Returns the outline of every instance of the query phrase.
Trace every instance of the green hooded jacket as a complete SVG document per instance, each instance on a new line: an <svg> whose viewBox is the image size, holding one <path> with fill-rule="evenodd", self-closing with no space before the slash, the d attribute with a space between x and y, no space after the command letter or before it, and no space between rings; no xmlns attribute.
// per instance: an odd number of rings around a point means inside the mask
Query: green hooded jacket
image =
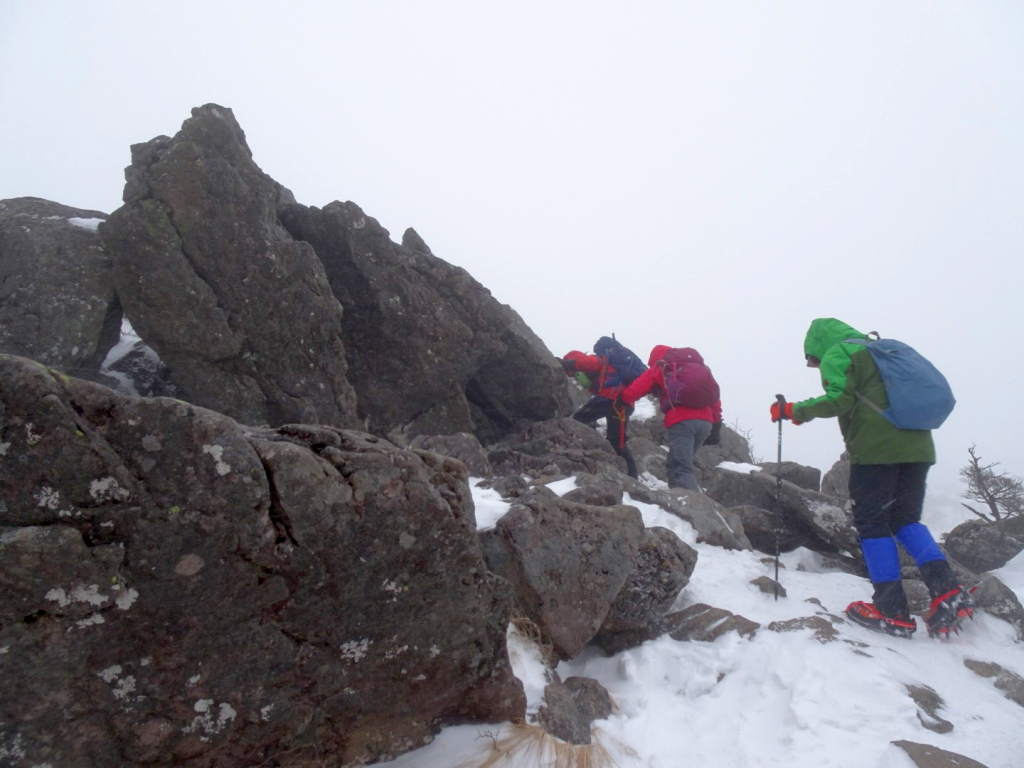
<svg viewBox="0 0 1024 768"><path fill-rule="evenodd" d="M868 405L858 401L857 392L884 410L889 404L884 385L876 365L864 345L842 343L849 339L867 339L866 335L835 318L820 318L812 321L804 343L805 354L821 360L819 369L825 395L793 403L793 419L803 422L818 418L838 417L841 430L852 464L935 463L935 450L930 431L898 429Z"/></svg>

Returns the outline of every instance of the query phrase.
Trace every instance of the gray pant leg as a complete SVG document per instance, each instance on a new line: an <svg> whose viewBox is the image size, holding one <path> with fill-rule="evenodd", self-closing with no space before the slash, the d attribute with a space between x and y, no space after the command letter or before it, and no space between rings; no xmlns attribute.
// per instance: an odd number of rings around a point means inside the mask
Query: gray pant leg
<svg viewBox="0 0 1024 768"><path fill-rule="evenodd" d="M700 419L692 419L677 423L668 428L669 455L667 462L669 488L680 487L697 491L701 490L694 474L692 464L694 454L711 432L711 422Z"/></svg>

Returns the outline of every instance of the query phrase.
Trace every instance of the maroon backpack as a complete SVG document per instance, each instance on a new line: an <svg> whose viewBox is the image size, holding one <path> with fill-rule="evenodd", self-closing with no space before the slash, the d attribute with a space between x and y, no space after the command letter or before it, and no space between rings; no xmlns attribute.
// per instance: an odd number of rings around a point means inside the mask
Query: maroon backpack
<svg viewBox="0 0 1024 768"><path fill-rule="evenodd" d="M709 368L695 349L689 348L676 348L668 351L657 363L661 368L665 382L667 398L672 407L701 408L711 406L720 399L720 389Z"/></svg>

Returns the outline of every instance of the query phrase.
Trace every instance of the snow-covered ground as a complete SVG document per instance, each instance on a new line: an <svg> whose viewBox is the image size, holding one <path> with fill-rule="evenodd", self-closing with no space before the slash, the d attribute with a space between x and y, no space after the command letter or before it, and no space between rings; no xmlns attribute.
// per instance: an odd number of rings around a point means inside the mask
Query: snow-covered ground
<svg viewBox="0 0 1024 768"><path fill-rule="evenodd" d="M968 659L995 662L1024 677L1024 650L1008 624L983 613L961 635L948 641L929 640L922 628L913 640L890 638L847 623L838 623L839 638L820 643L809 630L777 634L765 628L772 622L826 612L838 616L851 600L870 598L866 580L824 569L816 555L804 549L784 555L780 579L789 596L776 601L748 582L773 571L760 553L730 551L697 543L692 527L658 507L625 499L640 510L646 525L667 527L700 552L697 567L675 608L702 602L737 613L763 625L752 640L729 634L712 643L675 641L666 636L612 657L590 650L556 668L562 679L579 674L598 679L612 695L619 710L608 719L595 723L595 737L618 766L746 768L909 768L914 763L890 741L906 740L930 744L973 758L990 768L1024 767L1024 710L963 664ZM492 745L516 732L512 725L462 726L445 729L430 745L386 764L395 768L441 768L490 765L511 768L578 764L556 760L553 752L540 755L535 741L498 757ZM535 712L543 695L544 669L534 645L510 631L510 654L516 674L524 682L531 712ZM907 685L932 687L945 702L938 715L955 726L943 735L924 728ZM480 528L492 526L508 507L494 492L473 487ZM996 573L1024 599L1024 553ZM558 493L566 493L575 485L572 478L551 486Z"/></svg>

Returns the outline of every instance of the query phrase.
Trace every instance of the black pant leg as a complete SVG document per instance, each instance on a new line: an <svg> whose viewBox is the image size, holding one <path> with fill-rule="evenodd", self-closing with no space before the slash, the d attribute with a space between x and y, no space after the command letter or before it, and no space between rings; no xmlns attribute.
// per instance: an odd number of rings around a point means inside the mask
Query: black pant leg
<svg viewBox="0 0 1024 768"><path fill-rule="evenodd" d="M924 463L908 463L898 465L898 475L894 495L894 506L890 517L891 529L894 534L908 524L921 522L926 488L926 478L931 465Z"/></svg>
<svg viewBox="0 0 1024 768"><path fill-rule="evenodd" d="M611 414L613 409L613 401L607 398L600 396L594 396L575 413L573 414L572 418L585 424L592 425L601 418L611 418Z"/></svg>
<svg viewBox="0 0 1024 768"><path fill-rule="evenodd" d="M892 464L864 465L852 464L850 470L849 490L853 505L853 515L854 525L861 539L887 538L893 535L890 519L895 503L895 498L900 465Z"/></svg>

